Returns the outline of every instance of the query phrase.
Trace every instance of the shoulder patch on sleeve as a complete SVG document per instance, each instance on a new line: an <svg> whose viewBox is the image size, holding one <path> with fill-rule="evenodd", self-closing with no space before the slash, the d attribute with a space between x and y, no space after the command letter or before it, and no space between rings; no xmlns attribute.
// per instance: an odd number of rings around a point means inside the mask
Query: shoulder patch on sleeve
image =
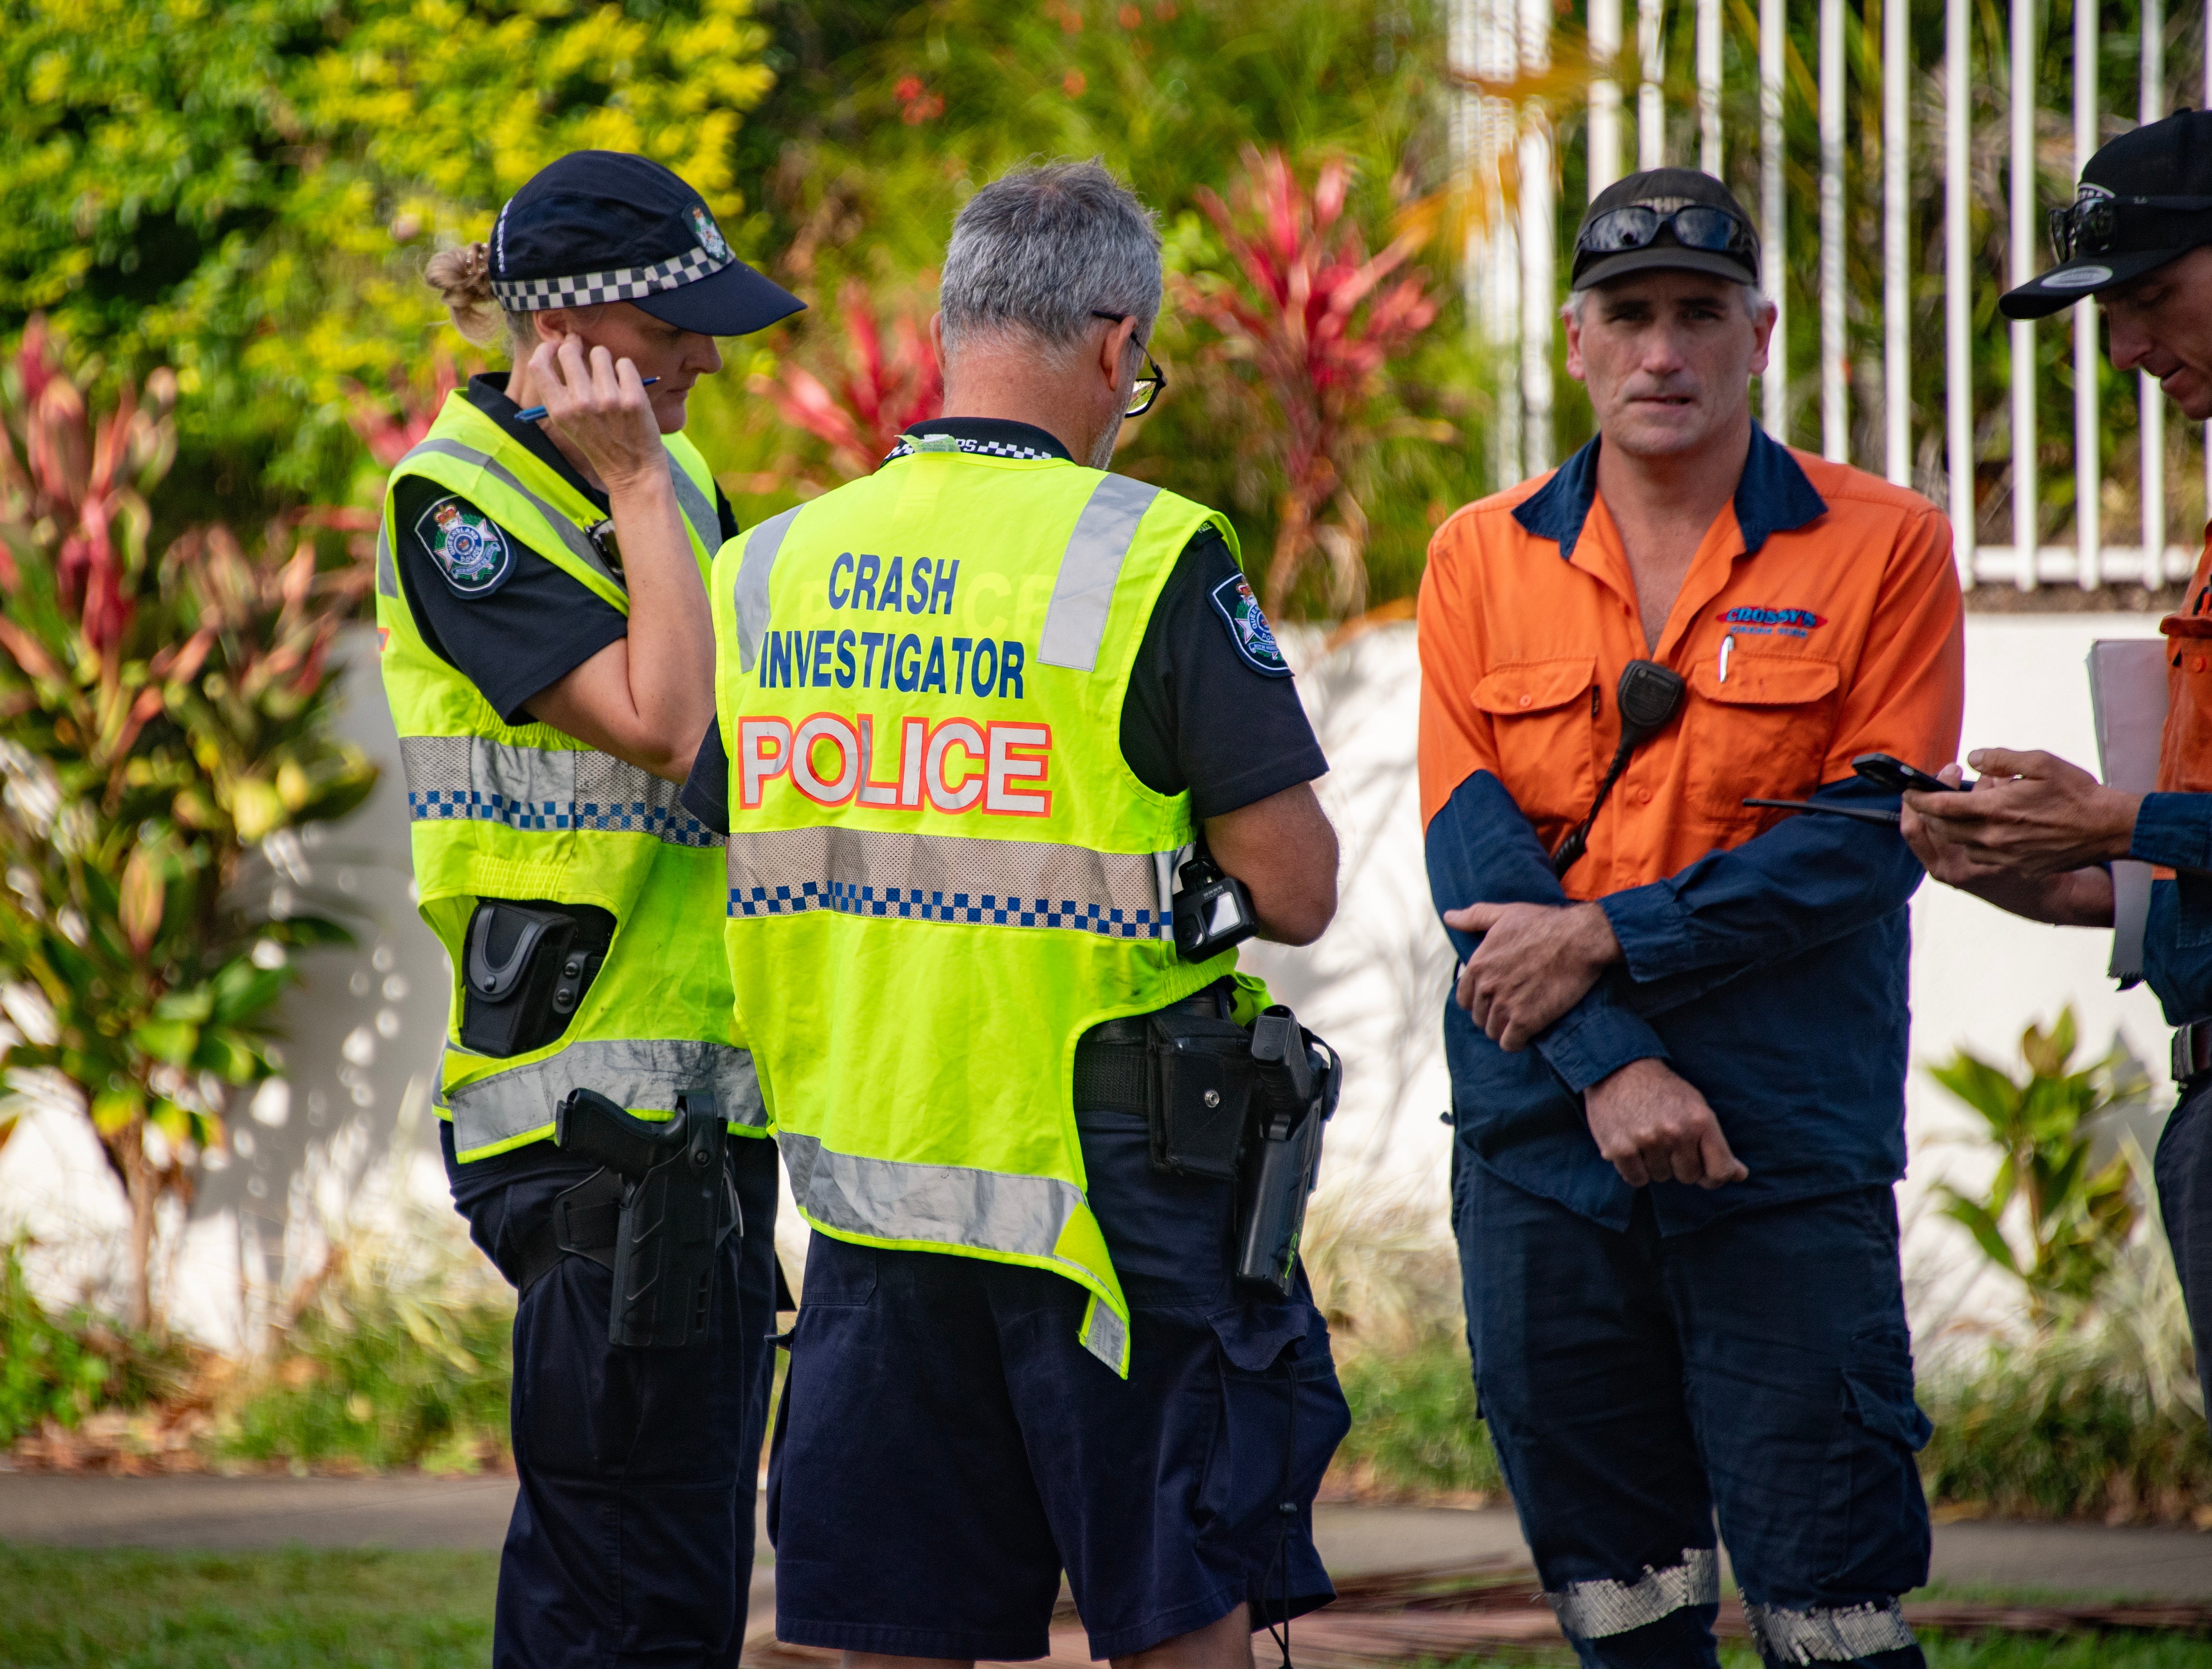
<svg viewBox="0 0 2212 1669"><path fill-rule="evenodd" d="M1293 671L1282 655L1270 625L1247 579L1240 573L1225 577L1210 592L1212 605L1223 623L1240 658L1255 671L1269 677L1288 678Z"/></svg>
<svg viewBox="0 0 2212 1669"><path fill-rule="evenodd" d="M414 531L444 576L450 589L465 599L486 596L497 590L514 568L514 546L495 521L462 498L450 495L434 502L418 517Z"/></svg>

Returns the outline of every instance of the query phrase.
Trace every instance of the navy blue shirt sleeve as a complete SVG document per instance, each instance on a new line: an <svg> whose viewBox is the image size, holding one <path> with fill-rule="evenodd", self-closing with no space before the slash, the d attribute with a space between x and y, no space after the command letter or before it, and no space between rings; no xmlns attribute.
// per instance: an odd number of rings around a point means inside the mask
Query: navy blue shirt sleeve
<svg viewBox="0 0 2212 1669"><path fill-rule="evenodd" d="M1429 822L1425 849L1432 899L1439 915L1473 901L1563 905L1569 901L1534 830L1510 793L1491 772L1479 771L1464 781ZM1654 1030L1621 1000L1619 979L1610 976L1600 980L1570 1011L1535 1039L1534 1048L1569 1089L1578 1094L1635 1059L1668 1058L1668 1052ZM1446 927L1457 959L1463 962L1480 943L1480 936Z"/></svg>
<svg viewBox="0 0 2212 1669"><path fill-rule="evenodd" d="M450 500L468 513L475 507L426 477L408 476L394 490L391 537L400 579L416 626L429 647L477 686L506 724L528 723L527 702L628 632L624 615L540 554L506 533L507 571L482 591L459 590L418 531L422 519Z"/></svg>
<svg viewBox="0 0 2212 1669"><path fill-rule="evenodd" d="M1326 774L1328 765L1287 671L1239 650L1235 623L1213 601L1215 589L1238 580L1241 573L1220 533L1209 525L1191 539L1154 607L1124 700L1119 734L1124 759L1140 782L1165 796L1190 792L1194 815L1201 820L1233 811Z"/></svg>
<svg viewBox="0 0 2212 1669"><path fill-rule="evenodd" d="M729 768L720 725L717 722L708 729L679 795L680 801L690 814L714 832L726 835L729 833Z"/></svg>
<svg viewBox="0 0 2212 1669"><path fill-rule="evenodd" d="M1703 857L1672 877L1607 895L1598 901L1620 941L1627 973L1638 987L1636 1007L1646 1015L1692 998L1757 966L1782 961L1852 932L1904 907L1925 873L1898 833L1852 819L1800 813L1735 847ZM1894 810L1898 798L1855 777L1819 788L1814 799Z"/></svg>
<svg viewBox="0 0 2212 1669"><path fill-rule="evenodd" d="M2131 836L2129 855L2132 859L2181 871L2212 874L2212 793L2154 792L2144 796Z"/></svg>

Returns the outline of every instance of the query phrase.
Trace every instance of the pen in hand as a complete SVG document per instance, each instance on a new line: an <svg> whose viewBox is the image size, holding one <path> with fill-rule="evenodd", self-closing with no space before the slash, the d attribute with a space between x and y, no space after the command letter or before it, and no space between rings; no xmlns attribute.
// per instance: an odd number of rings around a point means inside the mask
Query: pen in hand
<svg viewBox="0 0 2212 1669"><path fill-rule="evenodd" d="M520 410L517 416L517 422L535 422L542 420L548 415L547 406L538 404ZM651 387L661 379L656 376L641 379L641 386Z"/></svg>

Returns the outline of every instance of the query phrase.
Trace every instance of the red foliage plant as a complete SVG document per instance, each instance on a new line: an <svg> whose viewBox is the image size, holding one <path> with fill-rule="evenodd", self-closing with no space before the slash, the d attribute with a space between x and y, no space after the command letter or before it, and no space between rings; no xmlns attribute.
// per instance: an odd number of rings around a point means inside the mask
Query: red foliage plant
<svg viewBox="0 0 2212 1669"><path fill-rule="evenodd" d="M1209 189L1197 193L1243 280L1183 280L1182 306L1218 334L1213 356L1250 365L1254 378L1242 380L1259 419L1253 430L1275 450L1284 478L1277 537L1264 580L1264 605L1277 615L1311 559L1318 554L1328 563L1329 604L1342 615L1356 614L1364 605L1366 518L1352 484L1354 458L1373 439L1362 420L1382 385L1382 367L1426 329L1439 310L1425 270L1414 269L1386 283L1419 246L1419 235L1410 231L1370 258L1358 223L1345 217L1350 171L1340 159L1325 162L1310 193L1281 153L1246 148L1237 212ZM1336 520L1325 525L1320 518L1333 507Z"/></svg>
<svg viewBox="0 0 2212 1669"><path fill-rule="evenodd" d="M890 319L888 349L884 323L865 283L850 280L840 289L839 311L848 341L842 374L832 373L834 386L799 364L786 362L773 374L756 374L748 386L771 401L785 421L828 445L831 466L843 481L869 475L909 426L940 413L943 396L942 372L923 325L911 312L898 313Z"/></svg>

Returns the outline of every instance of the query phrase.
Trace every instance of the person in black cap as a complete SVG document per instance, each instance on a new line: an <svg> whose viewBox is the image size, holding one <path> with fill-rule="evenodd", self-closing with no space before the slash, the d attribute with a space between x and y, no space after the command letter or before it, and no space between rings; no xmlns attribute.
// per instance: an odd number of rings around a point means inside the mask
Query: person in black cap
<svg viewBox="0 0 2212 1669"><path fill-rule="evenodd" d="M477 1242L518 1290L511 1433L520 1489L501 1563L493 1660L503 1667L615 1662L735 1666L744 1636L779 1277L773 1245L778 1174L750 1055L740 1045L722 937L724 843L678 804L678 789L714 718L712 631L704 584L713 554L738 525L703 459L682 434L689 391L721 364L714 337L755 331L799 309L799 301L736 258L701 197L666 168L635 155L582 151L547 166L501 209L489 242L437 255L426 273L471 340L507 339L514 373L472 378L392 474L380 534L377 602L382 666L406 774L419 906L457 973L438 1102L453 1198ZM611 1306L622 1237L651 1229L624 1207L622 1180L555 1141L563 1100L586 1089L647 1120L683 1117L696 1142L720 1148L721 1232L703 1290L674 1314L681 1326L647 1345Z"/></svg>
<svg viewBox="0 0 2212 1669"><path fill-rule="evenodd" d="M1631 175L1597 196L1579 226L1566 318L1569 372L1587 385L1598 436L1556 470L1458 511L1432 540L1419 605L1421 798L1431 895L1462 962L1443 1028L1455 1124L1451 1193L1479 1399L1550 1603L1584 1665L1711 1668L1723 1541L1764 1661L1917 1669L1923 1661L1898 1598L1926 1581L1930 1524L1913 1457L1930 1430L1916 1403L1892 1187L1903 1170L1909 900L1922 871L1886 817L1896 795L1855 776L1853 757L1876 750L1932 767L1956 750L1961 700L1960 603L1947 521L1928 501L1846 466L1785 448L1752 419L1748 379L1763 368L1775 309L1759 291L1759 243L1749 217L1718 179L1675 167Z"/></svg>
<svg viewBox="0 0 2212 1669"><path fill-rule="evenodd" d="M2110 861L2128 858L2157 865L2143 936L2142 973L2173 1025L2172 1076L2180 1098L2157 1144L2154 1169L2162 1212L2185 1296L2208 1410L2212 1408L2212 536L2209 537L2179 610L2160 623L2167 641L2168 700L2155 792L2138 796L2105 787L2088 772L2045 752L1987 748L1966 760L1980 774L1972 793L1907 795L1904 833L1933 876L2030 920L2109 928L2115 919ZM2076 201L2050 216L2058 264L1999 298L2008 316L2033 319L2093 296L2104 316L2114 367L2148 371L2191 419L2212 418L2212 112L2190 110L2134 130L2101 148L2085 165ZM2160 529L2147 531L2147 544L2163 546ZM1964 779L1954 765L1942 774L1954 784Z"/></svg>

